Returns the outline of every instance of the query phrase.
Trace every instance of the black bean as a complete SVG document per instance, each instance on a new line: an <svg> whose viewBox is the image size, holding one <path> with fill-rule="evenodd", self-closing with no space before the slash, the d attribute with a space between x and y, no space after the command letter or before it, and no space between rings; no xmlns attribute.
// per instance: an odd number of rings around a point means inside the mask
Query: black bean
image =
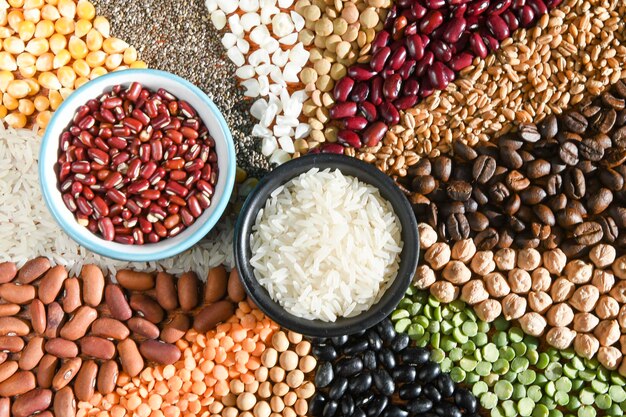
<svg viewBox="0 0 626 417"><path fill-rule="evenodd" d="M394 381L404 383L410 383L414 381L416 377L417 373L415 367L411 365L404 364L402 365L397 365L395 369L392 372L392 376Z"/></svg>
<svg viewBox="0 0 626 417"><path fill-rule="evenodd" d="M442 374L437 378L436 385L438 389L444 398L451 397L454 393L455 387L454 383L448 374Z"/></svg>
<svg viewBox="0 0 626 417"><path fill-rule="evenodd" d="M434 386L430 384L427 385L423 387L423 392L425 396L435 403L437 403L441 401L442 397L442 395L438 389Z"/></svg>
<svg viewBox="0 0 626 417"><path fill-rule="evenodd" d="M454 400L456 405L462 409L470 413L474 413L477 409L477 401L474 395L466 389L462 388L458 388L455 392Z"/></svg>
<svg viewBox="0 0 626 417"><path fill-rule="evenodd" d="M375 397L368 405L365 410L366 416L369 417L376 417L380 416L387 406L389 402L389 397L381 395Z"/></svg>
<svg viewBox="0 0 626 417"><path fill-rule="evenodd" d="M365 352L362 357L365 368L372 370L376 369L377 367L377 361L376 354L375 352L370 350L370 351Z"/></svg>
<svg viewBox="0 0 626 417"><path fill-rule="evenodd" d="M403 363L408 364L417 365L421 365L427 363L430 356L430 354L428 350L424 348L410 347L401 352L400 357Z"/></svg>
<svg viewBox="0 0 626 417"><path fill-rule="evenodd" d="M364 352L368 349L369 345L367 340L355 340L345 344L342 349L344 354L349 355L353 355Z"/></svg>
<svg viewBox="0 0 626 417"><path fill-rule="evenodd" d="M386 408L383 414L383 417L408 417L409 415L408 411L405 410L395 405L391 405Z"/></svg>
<svg viewBox="0 0 626 417"><path fill-rule="evenodd" d="M318 391L314 395L309 402L309 411L312 416L317 417L322 416L323 411L327 401L325 395Z"/></svg>
<svg viewBox="0 0 626 417"><path fill-rule="evenodd" d="M351 417L367 417L365 413L361 408L357 407L354 411L350 416Z"/></svg>
<svg viewBox="0 0 626 417"><path fill-rule="evenodd" d="M433 410L435 414L441 417L462 417L462 413L458 408L451 404L445 402L441 402L433 405Z"/></svg>
<svg viewBox="0 0 626 417"><path fill-rule="evenodd" d="M322 417L331 417L335 416L338 410L338 405L337 401L332 400L334 401L328 401L324 407L322 414Z"/></svg>
<svg viewBox="0 0 626 417"><path fill-rule="evenodd" d="M395 390L395 385L393 380L390 375L385 369L380 369L373 372L373 381L375 386L380 394L384 395L389 396L393 394Z"/></svg>
<svg viewBox="0 0 626 417"><path fill-rule="evenodd" d="M396 366L396 359L394 353L390 350L386 348L384 348L380 352L379 351L377 356L379 361L386 369L391 370Z"/></svg>
<svg viewBox="0 0 626 417"><path fill-rule="evenodd" d="M407 411L412 414L420 415L429 411L433 408L433 402L429 399L424 397L420 397L408 403L407 407Z"/></svg>
<svg viewBox="0 0 626 417"><path fill-rule="evenodd" d="M340 376L349 377L357 374L363 370L363 363L360 357L353 357L355 358L345 359L345 358L338 361L336 367L337 375Z"/></svg>
<svg viewBox="0 0 626 417"><path fill-rule="evenodd" d="M365 371L355 377L349 380L349 389L353 394L358 395L364 393L368 391L372 385L373 381L372 375L369 371Z"/></svg>
<svg viewBox="0 0 626 417"><path fill-rule="evenodd" d="M396 352L400 352L409 346L410 342L410 339L407 333L399 333L393 340L390 345L391 349Z"/></svg>
<svg viewBox="0 0 626 417"><path fill-rule="evenodd" d="M322 362L318 364L318 368L315 377L315 383L316 387L321 388L328 386L332 381L334 377L334 372L332 363L328 362Z"/></svg>
<svg viewBox="0 0 626 417"><path fill-rule="evenodd" d="M347 335L342 335L344 336L340 336L331 338L333 345L337 347L342 346L346 343L348 342L349 338Z"/></svg>
<svg viewBox="0 0 626 417"><path fill-rule="evenodd" d="M324 361L331 361L337 359L338 355L335 349L332 345L314 345L312 348L312 352L315 357L319 360Z"/></svg>
<svg viewBox="0 0 626 417"><path fill-rule="evenodd" d="M355 410L355 405L353 397L350 395L344 395L341 399L340 403L340 407L341 413L344 416L350 416Z"/></svg>
<svg viewBox="0 0 626 417"><path fill-rule="evenodd" d="M420 383L414 383L410 384L403 385L399 390L399 398L405 400L409 400L417 398L421 395L422 391L422 387Z"/></svg>
<svg viewBox="0 0 626 417"><path fill-rule="evenodd" d="M384 342L391 342L395 338L396 334L393 324L390 319L385 319L376 326L376 329L378 333L382 338Z"/></svg>
<svg viewBox="0 0 626 417"><path fill-rule="evenodd" d="M375 399L375 395L370 393L370 394L361 397L356 400L355 405L358 407L363 408L367 408L368 405Z"/></svg>
<svg viewBox="0 0 626 417"><path fill-rule="evenodd" d="M348 379L343 377L338 377L330 384L330 388L328 394L329 398L333 400L338 400L344 395L348 388Z"/></svg>
<svg viewBox="0 0 626 417"><path fill-rule="evenodd" d="M418 371L417 375L417 379L424 383L428 383L436 378L441 374L441 370L438 364L434 362L429 361L421 367Z"/></svg>
<svg viewBox="0 0 626 417"><path fill-rule="evenodd" d="M383 345L383 343L382 339L374 329L370 329L367 333L367 338L369 345L370 349L377 351L381 349Z"/></svg>

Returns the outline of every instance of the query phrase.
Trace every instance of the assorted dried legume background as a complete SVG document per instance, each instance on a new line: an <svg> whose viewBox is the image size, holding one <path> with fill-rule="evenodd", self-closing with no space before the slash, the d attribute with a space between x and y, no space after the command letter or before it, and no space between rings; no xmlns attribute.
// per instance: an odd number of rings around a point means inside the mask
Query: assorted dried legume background
<svg viewBox="0 0 626 417"><path fill-rule="evenodd" d="M0 283L0 416L180 416L271 417L317 416L392 417L427 416L622 416L626 411L626 239L626 71L626 4L620 0L206 0L127 2L119 0L0 0L0 117L0 196ZM213 232L188 252L159 262L133 263L108 260L81 248L60 231L43 205L37 179L38 143L51 115L75 88L108 71L149 67L170 70L199 85L215 100L232 128L238 154L237 186L228 213ZM252 176L305 153L342 153L370 162L393 178L409 200L420 223L420 262L411 287L391 317L374 328L332 339L310 339L280 328L247 300L232 261L232 224L243 200L259 181ZM194 221L184 213L147 213L175 227ZM148 200L157 194L139 187ZM84 175L77 166L71 175Z"/></svg>

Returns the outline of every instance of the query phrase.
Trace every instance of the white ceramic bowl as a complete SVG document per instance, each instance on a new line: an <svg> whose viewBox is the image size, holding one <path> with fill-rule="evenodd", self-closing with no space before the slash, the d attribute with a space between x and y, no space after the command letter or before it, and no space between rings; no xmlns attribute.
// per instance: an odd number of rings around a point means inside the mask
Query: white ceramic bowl
<svg viewBox="0 0 626 417"><path fill-rule="evenodd" d="M118 71L97 78L83 85L68 97L56 111L47 127L41 146L39 160L39 171L40 183L45 202L51 213L58 223L69 236L79 244L96 253L115 259L130 261L149 261L167 258L182 252L196 243L213 228L225 210L234 186L236 163L236 157L232 137L223 116L213 102L198 88L184 79L166 72L142 69ZM54 167L57 162L60 136L69 125L78 107L82 105L118 84L128 86L133 82L140 82L144 87L154 91L163 88L178 98L187 101L197 112L209 130L211 136L214 140L218 159L219 175L211 205L192 225L173 238L168 238L156 243L147 243L143 245L129 245L106 241L78 224L73 213L66 207L63 201Z"/></svg>

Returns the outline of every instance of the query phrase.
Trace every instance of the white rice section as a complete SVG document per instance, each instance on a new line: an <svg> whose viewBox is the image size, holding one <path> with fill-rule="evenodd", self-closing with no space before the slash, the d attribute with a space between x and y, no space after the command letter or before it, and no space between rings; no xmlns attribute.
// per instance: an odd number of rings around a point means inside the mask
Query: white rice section
<svg viewBox="0 0 626 417"><path fill-rule="evenodd" d="M115 275L116 270L127 268L139 270L165 270L175 274L190 271L196 272L200 278L205 279L209 268L223 264L232 267L234 264L232 246L233 228L230 220L222 220L218 225L205 239L182 254L156 262L132 263L114 260L97 255L76 244L57 224L47 210L39 187L37 161L41 138L33 130L6 128L0 121L0 262L9 260L17 263L19 267L29 259L39 256L47 256L54 264L67 266L71 274L77 275L82 265L88 263L98 264L105 272Z"/></svg>
<svg viewBox="0 0 626 417"><path fill-rule="evenodd" d="M339 171L312 169L275 190L258 214L251 238L252 256L251 262L257 279L267 290L273 299L294 315L308 319L319 319L332 322L338 318L356 316L376 303L397 274L402 247L400 223L390 203L383 199L376 188L350 176L345 176Z"/></svg>

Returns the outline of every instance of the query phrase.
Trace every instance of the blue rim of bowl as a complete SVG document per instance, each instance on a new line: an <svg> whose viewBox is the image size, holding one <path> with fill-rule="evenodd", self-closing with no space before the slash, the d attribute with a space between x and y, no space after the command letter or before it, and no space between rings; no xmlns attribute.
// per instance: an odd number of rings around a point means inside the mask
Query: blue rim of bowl
<svg viewBox="0 0 626 417"><path fill-rule="evenodd" d="M236 167L236 156L233 139L227 124L221 112L205 92L190 82L176 75L164 71L149 69L129 69L121 71L109 73L92 80L75 90L55 111L44 134L40 147L39 158L39 181L44 200L48 209L62 229L77 243L95 253L114 259L126 261L144 262L160 260L174 256L190 248L207 235L220 219L226 208L234 187ZM202 100L214 114L224 134L227 147L228 161L225 190L212 214L193 235L179 244L170 248L153 252L132 254L131 258L126 251L113 249L107 246L110 243L93 234L96 241L86 240L73 230L80 225L70 226L60 215L60 208L51 202L51 189L57 190L57 175L46 175L44 163L40 163L44 158L44 154L48 141L59 140L50 136L51 126L61 123L60 116L71 103L77 101L78 93L88 89L93 82L102 82L117 77L129 70L140 76L144 74L168 78L188 88ZM149 248L151 244L146 244L142 247ZM54 150L58 151L57 145Z"/></svg>

